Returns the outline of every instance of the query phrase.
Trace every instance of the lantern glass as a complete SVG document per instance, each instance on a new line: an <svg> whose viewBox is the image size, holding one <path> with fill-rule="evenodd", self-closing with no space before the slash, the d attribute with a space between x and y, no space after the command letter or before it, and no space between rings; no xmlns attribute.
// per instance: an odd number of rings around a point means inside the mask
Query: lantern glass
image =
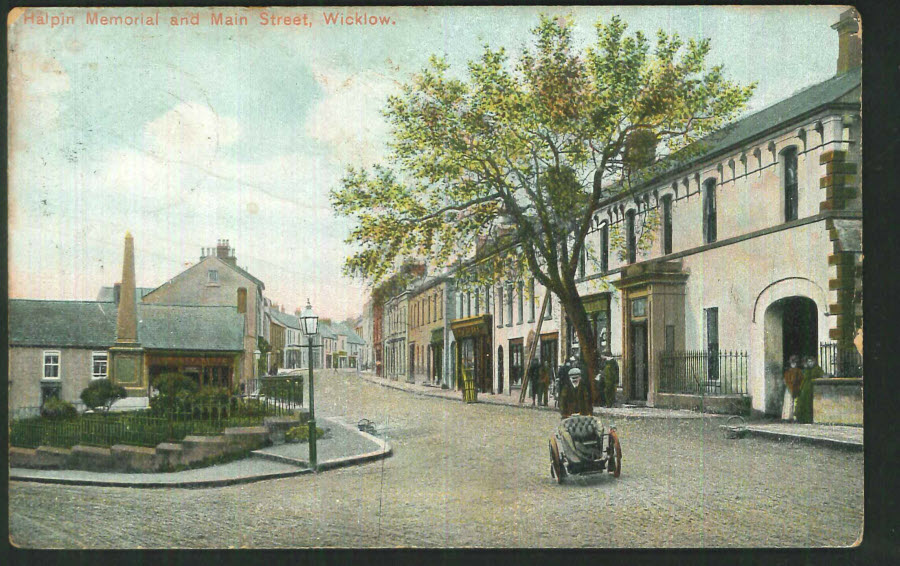
<svg viewBox="0 0 900 566"><path fill-rule="evenodd" d="M318 318L313 312L309 299L300 317L304 332L309 336L314 336L317 334Z"/></svg>

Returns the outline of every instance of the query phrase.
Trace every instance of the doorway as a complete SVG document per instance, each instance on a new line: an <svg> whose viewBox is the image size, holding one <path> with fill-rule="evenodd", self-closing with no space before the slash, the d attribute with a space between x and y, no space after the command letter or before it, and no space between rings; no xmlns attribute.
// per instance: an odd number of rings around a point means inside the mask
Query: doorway
<svg viewBox="0 0 900 566"><path fill-rule="evenodd" d="M504 385L503 350L502 346L498 347L497 359L498 387L498 393L503 393Z"/></svg>
<svg viewBox="0 0 900 566"><path fill-rule="evenodd" d="M783 376L791 355L798 355L802 358L806 356L816 356L818 337L818 314L815 302L811 299L801 296L792 296L773 302L766 310L764 315L765 389L765 414L773 416L780 416L785 386Z"/></svg>
<svg viewBox="0 0 900 566"><path fill-rule="evenodd" d="M631 334L631 367L632 369L630 378L631 382L631 396L633 400L646 401L648 396L648 372L647 361L648 357L647 338L647 326L646 322L640 322L638 323L632 323Z"/></svg>

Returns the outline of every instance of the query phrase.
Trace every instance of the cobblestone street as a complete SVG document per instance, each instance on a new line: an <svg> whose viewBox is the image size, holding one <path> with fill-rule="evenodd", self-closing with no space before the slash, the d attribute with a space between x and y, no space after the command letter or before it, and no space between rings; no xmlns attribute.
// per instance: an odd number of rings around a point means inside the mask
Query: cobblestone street
<svg viewBox="0 0 900 566"><path fill-rule="evenodd" d="M348 422L370 418L393 447L395 455L383 461L310 475L214 489L135 489L48 485L14 482L9 485L10 537L15 546L45 548L398 547L586 547L848 546L861 536L863 510L863 454L757 438L730 440L723 438L720 419L621 419L616 422L623 447L622 477L604 476L571 480L561 487L550 476L547 440L559 419L554 413L422 397L364 382L354 375L320 371L316 380L317 415L342 417Z"/></svg>

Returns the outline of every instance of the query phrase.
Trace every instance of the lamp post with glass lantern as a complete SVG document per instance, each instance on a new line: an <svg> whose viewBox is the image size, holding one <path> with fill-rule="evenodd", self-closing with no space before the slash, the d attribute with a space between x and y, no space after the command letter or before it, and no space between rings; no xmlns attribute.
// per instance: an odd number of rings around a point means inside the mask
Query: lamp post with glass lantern
<svg viewBox="0 0 900 566"><path fill-rule="evenodd" d="M302 327L308 338L309 361L309 465L311 470L316 471L317 467L317 463L316 442L317 438L316 431L316 423L314 413L313 348L313 338L317 333L318 317L314 314L308 298L307 303L300 317Z"/></svg>

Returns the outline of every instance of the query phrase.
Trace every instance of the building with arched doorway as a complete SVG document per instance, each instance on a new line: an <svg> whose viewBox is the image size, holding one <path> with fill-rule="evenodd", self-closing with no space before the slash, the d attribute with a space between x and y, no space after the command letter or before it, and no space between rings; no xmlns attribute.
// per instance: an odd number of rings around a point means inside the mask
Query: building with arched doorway
<svg viewBox="0 0 900 566"><path fill-rule="evenodd" d="M862 187L856 174L861 165L860 82L856 12L849 9L834 27L841 37L837 74L706 137L703 153L660 170L664 171L625 194L610 198L597 209L587 246L599 268L585 274L578 287L583 297L611 290L610 341L612 351L621 351L622 396L628 402L652 406L697 407L702 397L707 409L730 411L750 408L757 414L780 415L784 389L783 372L790 355L815 356L827 374L861 378L861 361L850 365L839 361L856 354L851 343L861 323ZM640 240L652 239L650 247L639 249ZM849 365L860 375L844 375Z"/></svg>

